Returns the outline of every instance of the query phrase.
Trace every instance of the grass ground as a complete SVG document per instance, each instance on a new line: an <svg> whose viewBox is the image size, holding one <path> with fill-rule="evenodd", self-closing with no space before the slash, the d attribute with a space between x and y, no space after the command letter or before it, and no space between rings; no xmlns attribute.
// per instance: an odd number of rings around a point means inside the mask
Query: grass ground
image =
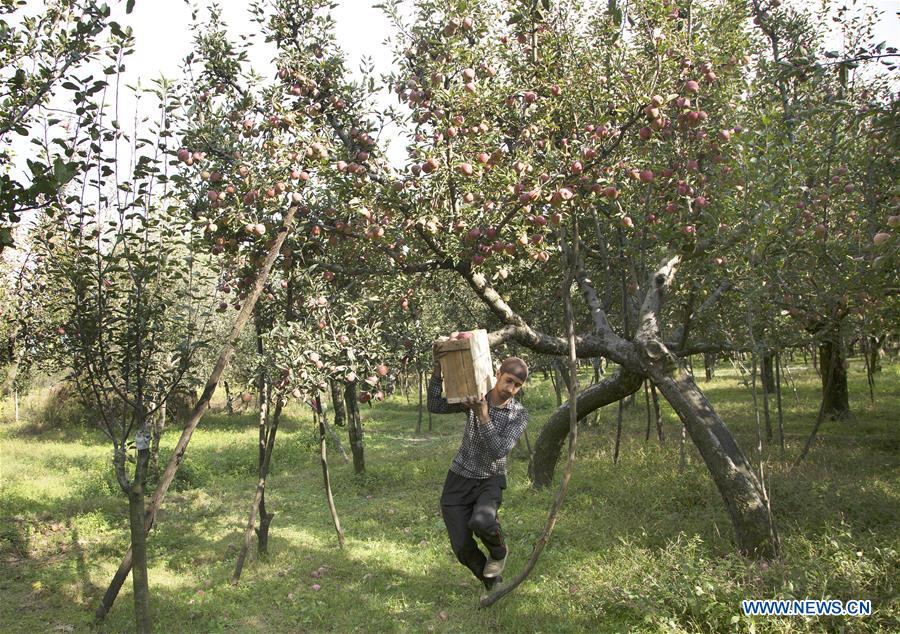
<svg viewBox="0 0 900 634"><path fill-rule="evenodd" d="M399 396L364 412L367 473L358 477L331 446L331 472L336 505L348 540L345 550L339 550L324 498L314 430L307 413L291 409L279 435L267 496L269 509L275 512L268 557L250 561L237 588L228 583L255 484L256 432L254 416L208 415L196 433L149 541L152 604L158 632L491 632L900 631L900 504L900 366L889 366L879 375L874 404L870 403L863 372L856 363L851 369L852 422L824 424L808 460L791 473L775 442L764 450L773 508L784 545L780 561L754 564L735 555L725 509L696 451L689 446L687 467L679 470L678 419L664 407L666 442L644 441L646 417L642 394L626 414L620 462L611 463L616 408L604 409L596 426L582 428L574 477L553 537L530 579L492 609L476 610L480 586L451 555L438 508L439 491L462 432L461 416L434 416L432 431L415 434L416 405ZM128 543L126 502L114 483L108 447L99 432L82 428L47 428L33 413L30 420L0 425L0 632L90 631L93 611ZM515 450L501 516L511 549L509 577L521 570L540 531L556 489L536 491L528 487L526 452ZM871 599L874 613L868 617L744 617L739 607L742 598ZM724 367L714 382L700 384L755 463L756 425L749 391ZM813 423L818 406L817 377L811 369L793 367L796 390L784 389L787 458L796 457ZM531 411L532 442L555 403L550 385L535 379L523 399ZM133 630L130 579L99 632ZM175 446L176 430L162 439L165 452Z"/></svg>

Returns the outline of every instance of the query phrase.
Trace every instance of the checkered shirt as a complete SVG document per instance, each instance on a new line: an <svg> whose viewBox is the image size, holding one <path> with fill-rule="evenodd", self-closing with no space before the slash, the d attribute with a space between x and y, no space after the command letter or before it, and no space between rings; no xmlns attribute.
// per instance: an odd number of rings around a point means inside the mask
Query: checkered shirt
<svg viewBox="0 0 900 634"><path fill-rule="evenodd" d="M450 468L454 473L467 478L482 479L497 475L506 475L507 455L512 449L528 425L528 412L517 400L511 399L502 407L488 406L490 424L482 424L478 422L474 413L462 404L449 404L442 394L442 378L433 374L428 386L427 403L429 411L436 414L451 413L467 413L467 420L461 444Z"/></svg>

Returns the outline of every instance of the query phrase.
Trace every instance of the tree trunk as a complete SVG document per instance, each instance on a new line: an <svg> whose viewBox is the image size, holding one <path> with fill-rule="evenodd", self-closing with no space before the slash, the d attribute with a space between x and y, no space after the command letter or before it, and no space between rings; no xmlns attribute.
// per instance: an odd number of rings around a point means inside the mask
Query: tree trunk
<svg viewBox="0 0 900 634"><path fill-rule="evenodd" d="M339 384L335 381L330 381L329 383L332 407L334 411L334 426L345 426L347 418L343 395Z"/></svg>
<svg viewBox="0 0 900 634"><path fill-rule="evenodd" d="M274 513L268 513L265 509L265 490L279 422L283 407L283 399L279 397L269 425L265 424L268 418L267 412L268 406L267 390L260 390L260 436L258 479L257 486L241 546L237 559L231 582L235 586L239 581L246 558L249 551L254 531L258 541L258 553L267 552L268 535L269 528L274 517ZM256 515L260 514L260 527L255 530Z"/></svg>
<svg viewBox="0 0 900 634"><path fill-rule="evenodd" d="M757 451L757 461L762 462L762 448L763 450L762 433L757 391L758 357L756 348L754 344L752 355L751 388L754 414L756 423Z"/></svg>
<svg viewBox="0 0 900 634"><path fill-rule="evenodd" d="M613 459L614 464L617 464L619 458L621 438L623 423L623 413L625 405L625 399L618 401L617 410L616 430L615 437Z"/></svg>
<svg viewBox="0 0 900 634"><path fill-rule="evenodd" d="M751 557L772 558L778 554L780 545L774 522L769 507L767 495L734 438L690 376L681 369L672 377L656 362L649 365L652 380L679 416L704 460L730 514L738 548L744 554Z"/></svg>
<svg viewBox="0 0 900 634"><path fill-rule="evenodd" d="M556 405L558 409L562 403L561 386L557 371L554 365L550 371L550 379L555 393L556 399Z"/></svg>
<svg viewBox="0 0 900 634"><path fill-rule="evenodd" d="M714 376L716 356L715 353L704 353L703 355L704 363L705 379L707 382L712 381Z"/></svg>
<svg viewBox="0 0 900 634"><path fill-rule="evenodd" d="M259 527L255 529L257 540L257 551L259 555L267 554L268 540L270 527L274 517L274 512L267 512L265 490L263 488L259 506ZM284 403L280 396L276 401L276 405L271 418L271 422L267 424L266 447L265 451L269 458L264 475L267 479L272 452L274 451L275 436L279 425ZM267 400L271 401L271 388ZM260 462L261 467L264 462Z"/></svg>
<svg viewBox="0 0 900 634"><path fill-rule="evenodd" d="M134 481L131 485L128 495L131 538L131 548L133 555L133 566L132 573L136 629L140 634L152 632L152 624L149 601L149 584L148 580L145 521L144 478L146 470L146 466L149 462L149 449L138 450L137 463Z"/></svg>
<svg viewBox="0 0 900 634"><path fill-rule="evenodd" d="M418 415L416 429L416 433L420 434L421 432L423 416L423 373L417 370L418 392Z"/></svg>
<svg viewBox="0 0 900 634"><path fill-rule="evenodd" d="M784 434L783 415L782 401L781 380L781 355L779 351L775 358L776 380L776 403L779 433L780 453L780 459L784 461L785 453Z"/></svg>
<svg viewBox="0 0 900 634"><path fill-rule="evenodd" d="M150 452L150 467L157 481L159 478L159 446L162 434L165 428L166 420L167 403L164 399L158 411L158 415L154 420L152 431L152 436Z"/></svg>
<svg viewBox="0 0 900 634"><path fill-rule="evenodd" d="M336 509L330 484L330 479L327 461L326 431L323 413L319 412L316 416L319 426L320 454L320 459L323 475L323 479L327 502L329 509L337 535L340 548L344 548L345 544L345 540Z"/></svg>
<svg viewBox="0 0 900 634"><path fill-rule="evenodd" d="M774 358L774 352L767 349L761 357L761 378L764 390L770 394L775 391Z"/></svg>
<svg viewBox="0 0 900 634"><path fill-rule="evenodd" d="M226 401L226 410L228 415L230 416L234 414L234 410L230 393L229 385L227 380L223 381L223 386L225 391Z"/></svg>
<svg viewBox="0 0 900 634"><path fill-rule="evenodd" d="M665 440L664 430L663 428L661 414L658 397L655 385L650 381L650 387L651 399L653 404L654 416L657 431L658 439L661 445Z"/></svg>
<svg viewBox="0 0 900 634"><path fill-rule="evenodd" d="M355 473L360 474L365 472L364 451L361 421L357 398L357 382L349 382L345 388L344 397L347 411L348 429L348 433L353 459Z"/></svg>
<svg viewBox="0 0 900 634"><path fill-rule="evenodd" d="M763 367L764 369L761 382L763 390L763 411L767 442L771 443L773 438L773 434L770 411L769 404L769 395L775 390L774 379L773 379L771 390L765 377L766 375L766 365L765 361L767 357L763 356ZM772 372L772 361L769 357L768 367L768 371Z"/></svg>
<svg viewBox="0 0 900 634"><path fill-rule="evenodd" d="M819 365L821 372L823 390L824 416L833 420L844 420L850 415L847 376L847 367L841 340L837 333L819 343ZM829 379L829 368L831 375Z"/></svg>
<svg viewBox="0 0 900 634"><path fill-rule="evenodd" d="M876 337L867 337L867 344L866 348L872 375L882 371L881 358L886 337L884 335L880 338Z"/></svg>
<svg viewBox="0 0 900 634"><path fill-rule="evenodd" d="M644 389L645 402L646 416L646 423L645 442L649 441L651 429L651 407L649 393L649 382L645 380L643 385Z"/></svg>
<svg viewBox="0 0 900 634"><path fill-rule="evenodd" d="M529 477L536 488L551 485L556 466L563 444L569 433L569 406L567 402L555 410L541 430L533 448L533 460L529 470ZM623 369L587 388L578 395L576 402L576 411L579 422L598 408L620 400L639 389L644 378L639 374Z"/></svg>
<svg viewBox="0 0 900 634"><path fill-rule="evenodd" d="M236 344L247 322L267 280L273 264L289 231L293 225L297 207L290 206L285 216L276 238L270 246L265 260L259 271L250 293L234 322L232 328L212 370L200 398L194 407L152 498L144 524L145 533L151 530L158 510L183 458L191 438L203 415L207 411L221 376L234 354ZM95 613L95 618L99 621L103 620L114 602L131 569L134 555L133 548L128 548Z"/></svg>

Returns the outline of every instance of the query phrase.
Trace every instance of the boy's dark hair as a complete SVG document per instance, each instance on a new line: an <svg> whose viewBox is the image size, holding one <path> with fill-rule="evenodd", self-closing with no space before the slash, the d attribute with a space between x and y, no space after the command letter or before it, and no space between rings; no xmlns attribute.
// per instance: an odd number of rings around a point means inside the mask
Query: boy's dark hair
<svg viewBox="0 0 900 634"><path fill-rule="evenodd" d="M520 379L523 383L528 379L529 371L527 364L520 357L507 357L501 364L499 370L500 373L508 373L513 375Z"/></svg>

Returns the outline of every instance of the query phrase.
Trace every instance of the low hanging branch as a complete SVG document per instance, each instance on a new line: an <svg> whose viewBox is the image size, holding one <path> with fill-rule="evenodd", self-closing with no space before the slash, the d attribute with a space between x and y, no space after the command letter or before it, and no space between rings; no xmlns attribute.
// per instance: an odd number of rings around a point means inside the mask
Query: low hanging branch
<svg viewBox="0 0 900 634"><path fill-rule="evenodd" d="M237 317L227 340L221 351L200 398L194 407L159 483L146 513L145 532L149 533L154 523L156 514L183 458L193 433L209 406L219 380L234 354L236 344L244 328L250 317L284 241L293 226L297 210L297 206L290 206L284 216L281 228L269 248L264 262L259 271L251 292ZM95 613L96 621L102 621L112 606L131 569L133 561L132 550L129 546Z"/></svg>
<svg viewBox="0 0 900 634"><path fill-rule="evenodd" d="M560 486L547 518L543 532L536 542L530 557L524 569L511 583L503 585L493 592L483 597L480 602L480 608L489 607L516 588L530 575L551 535L556 523L558 513L566 496L573 469L577 439L577 425L578 419L576 398L578 393L577 378L577 363L573 312L570 294L571 285L574 278L572 271L574 264L563 280L562 293L564 298L568 346L568 356L570 376L569 387L569 432L568 455ZM576 219L573 243L575 257L577 257L578 233Z"/></svg>

